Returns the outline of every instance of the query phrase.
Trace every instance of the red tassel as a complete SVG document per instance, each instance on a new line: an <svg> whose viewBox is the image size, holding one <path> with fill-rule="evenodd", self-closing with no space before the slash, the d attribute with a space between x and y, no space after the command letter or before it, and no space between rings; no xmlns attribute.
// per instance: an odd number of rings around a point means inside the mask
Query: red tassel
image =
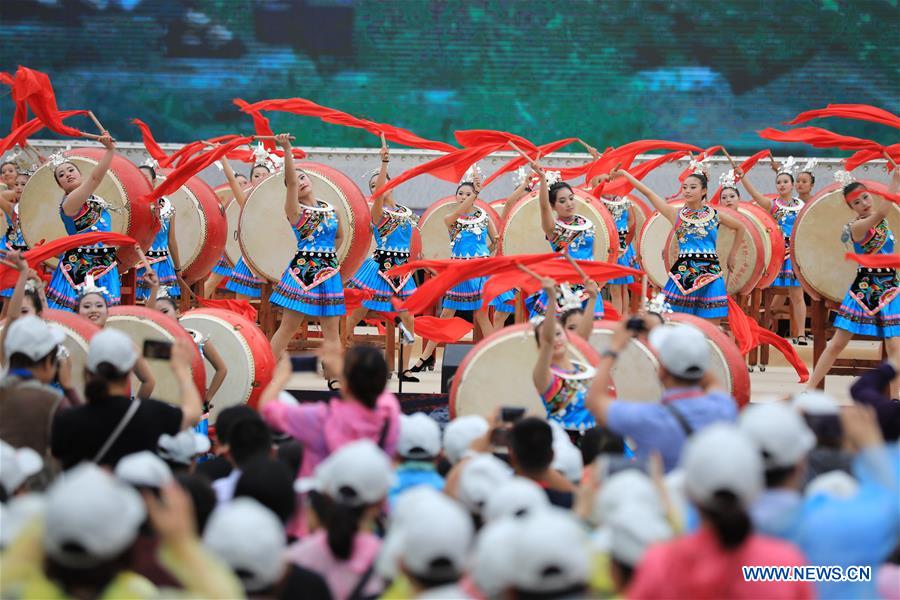
<svg viewBox="0 0 900 600"><path fill-rule="evenodd" d="M82 131L65 125L59 117L59 112L51 83L47 74L19 65L12 91L13 100L17 103L16 119L21 119L18 106L22 103L26 103L33 113L52 131L61 135L72 137L80 137L84 135Z"/></svg>
<svg viewBox="0 0 900 600"><path fill-rule="evenodd" d="M11 133L0 141L0 155L16 145L24 146L28 138L45 127L45 123L39 119L35 118L12 130ZM88 115L88 110L73 110L69 111L63 111L58 113L58 119L61 121L77 115Z"/></svg>
<svg viewBox="0 0 900 600"><path fill-rule="evenodd" d="M482 183L482 187L485 187L503 174L511 172L526 164L525 158L520 156L508 162L495 172ZM567 138L548 143L538 147L539 154L543 157L548 155L562 147L577 141L577 138ZM532 158L536 158L537 153L533 153Z"/></svg>
<svg viewBox="0 0 900 600"><path fill-rule="evenodd" d="M131 122L141 129L143 145L153 159L157 161L162 161L167 160L168 156L159 145L155 139L148 125L141 120L134 118Z"/></svg>
<svg viewBox="0 0 900 600"><path fill-rule="evenodd" d="M728 297L729 324L736 343L742 355L746 355L750 351L762 344L770 344L780 351L794 368L800 378L800 384L809 380L809 373L806 366L797 354L793 346L786 340L759 325L756 321L747 316L731 297Z"/></svg>
<svg viewBox="0 0 900 600"><path fill-rule="evenodd" d="M758 152L741 163L739 167L745 176L758 162L760 160L765 157L771 157L771 152L767 149ZM710 204L717 205L720 201L721 194L723 190L721 184L710 200Z"/></svg>
<svg viewBox="0 0 900 600"><path fill-rule="evenodd" d="M173 193L181 187L192 177L218 160L223 156L238 146L248 143L251 138L247 137L233 139L205 153L192 157L167 174L165 181L154 189L146 198L150 201L154 201L163 196Z"/></svg>
<svg viewBox="0 0 900 600"><path fill-rule="evenodd" d="M593 196L610 195L625 196L633 190L633 185L625 178L609 181L601 181L591 192ZM642 179L653 170L664 164L680 158L687 154L684 150L663 155L641 164L628 171L637 179Z"/></svg>
<svg viewBox="0 0 900 600"><path fill-rule="evenodd" d="M868 121L882 124L896 128L900 128L900 118L889 111L873 106L861 104L829 104L826 108L806 111L785 123L791 125L803 123L816 118L836 117Z"/></svg>

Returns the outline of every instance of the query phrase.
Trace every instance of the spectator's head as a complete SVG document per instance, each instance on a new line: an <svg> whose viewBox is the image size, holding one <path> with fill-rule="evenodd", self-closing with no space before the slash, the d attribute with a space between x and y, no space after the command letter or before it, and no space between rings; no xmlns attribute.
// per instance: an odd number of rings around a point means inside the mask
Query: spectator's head
<svg viewBox="0 0 900 600"><path fill-rule="evenodd" d="M209 518L211 514L216 507L217 501L216 495L209 480L204 476L197 474L180 473L175 478L177 483L186 491L190 494L192 500L194 511L194 516L198 535L202 536Z"/></svg>
<svg viewBox="0 0 900 600"><path fill-rule="evenodd" d="M298 480L296 491L301 492L309 491L315 516L328 532L328 545L333 555L340 560L348 560L352 553L354 540L363 519L376 517L394 479L390 459L372 440L360 440L343 446L319 465L312 480Z"/></svg>
<svg viewBox="0 0 900 600"><path fill-rule="evenodd" d="M735 425L721 423L712 425L696 433L688 441L681 456L681 465L685 473L685 490L692 503L697 507L704 522L712 529L724 549L732 549L741 545L752 532L752 526L747 509L764 486L763 465L758 447Z"/></svg>
<svg viewBox="0 0 900 600"><path fill-rule="evenodd" d="M66 338L65 334L60 328L49 325L37 316L27 316L16 320L10 325L4 344L4 351L9 360L9 369L20 369L28 371L39 381L43 383L51 383L55 377L57 370L57 351Z"/></svg>
<svg viewBox="0 0 900 600"><path fill-rule="evenodd" d="M141 172L147 179L149 183L154 184L156 180L157 176L156 169L152 165L148 164L143 164L138 167Z"/></svg>
<svg viewBox="0 0 900 600"><path fill-rule="evenodd" d="M46 557L45 568L48 578L56 582L69 595L75 596L74 589L83 593L92 590L95 597L121 572L129 569L133 545L146 516L145 504L137 491L91 463L84 463L70 470L53 484L48 491L43 542Z"/></svg>
<svg viewBox="0 0 900 600"><path fill-rule="evenodd" d="M229 566L239 578L248 594L260 594L269 590L279 582L283 575L285 566L282 557L286 549L286 539L283 525L271 511L251 498L235 498L230 502L217 507L210 517L203 535L203 544Z"/></svg>
<svg viewBox="0 0 900 600"><path fill-rule="evenodd" d="M0 440L0 495L3 501L11 498L24 489L27 480L41 471L43 467L43 460L39 454L31 448L25 447L17 449L4 441Z"/></svg>
<svg viewBox="0 0 900 600"><path fill-rule="evenodd" d="M221 453L227 451L230 441L230 431L234 424L240 420L247 417L255 417L259 415L254 409L244 404L240 404L223 409L219 414L215 422L216 452Z"/></svg>
<svg viewBox="0 0 900 600"><path fill-rule="evenodd" d="M483 516L486 523L492 523L508 517L519 519L550 506L547 495L541 487L532 480L522 477L515 477L501 482L496 489L488 498L483 511Z"/></svg>
<svg viewBox="0 0 900 600"><path fill-rule="evenodd" d="M302 464L304 451L303 445L295 439L291 438L292 439L281 441L277 444L277 459L283 463L289 468L291 473L298 473Z"/></svg>
<svg viewBox="0 0 900 600"><path fill-rule="evenodd" d="M86 374L85 395L88 401L92 403L102 401L113 395L126 395L130 385L129 377L138 357L134 344L128 336L121 332L113 329L105 329L94 336L90 342L86 367Z"/></svg>
<svg viewBox="0 0 900 600"><path fill-rule="evenodd" d="M830 396L818 391L806 391L796 395L792 399L792 405L803 417L807 425L816 437L816 446L823 448L828 448L839 450L843 444L843 435L840 417L840 409L838 403Z"/></svg>
<svg viewBox="0 0 900 600"><path fill-rule="evenodd" d="M610 517L609 526L611 533L611 574L617 590L622 593L630 581L645 552L649 546L666 541L673 537L672 528L660 513L641 505L624 506Z"/></svg>
<svg viewBox="0 0 900 600"><path fill-rule="evenodd" d="M490 454L478 454L465 462L461 467L457 492L457 498L470 512L476 519L480 519L483 511L489 498L501 484L511 479L513 475L508 465L501 460Z"/></svg>
<svg viewBox="0 0 900 600"><path fill-rule="evenodd" d="M606 454L618 456L623 456L625 452L625 443L624 438L601 427L596 427L586 431L581 440L581 450L583 462L586 466L593 463L599 455Z"/></svg>
<svg viewBox="0 0 900 600"><path fill-rule="evenodd" d="M455 464L459 462L469 449L473 441L486 434L489 428L487 420L478 415L468 415L455 418L444 429L443 443L445 455L451 464Z"/></svg>
<svg viewBox="0 0 900 600"><path fill-rule="evenodd" d="M0 550L4 550L17 540L18 535L32 525L35 521L42 522L46 511L46 499L43 494L33 493L25 493L0 503Z"/></svg>
<svg viewBox="0 0 900 600"><path fill-rule="evenodd" d="M234 492L234 497L250 497L269 509L286 525L295 510L294 473L283 462L267 456L258 456L250 459L242 465L242 471Z"/></svg>
<svg viewBox="0 0 900 600"><path fill-rule="evenodd" d="M378 397L383 393L387 383L388 373L387 365L381 351L371 346L358 345L350 348L345 354L343 372L343 389L348 395L370 409L375 407Z"/></svg>
<svg viewBox="0 0 900 600"><path fill-rule="evenodd" d="M512 427L509 434L509 449L510 461L518 473L530 477L540 477L549 469L554 459L553 442L553 433L550 425L545 421L536 417L526 417L516 422Z"/></svg>
<svg viewBox="0 0 900 600"><path fill-rule="evenodd" d="M567 480L576 485L580 483L583 472L584 465L582 453L571 440L567 431L559 424L555 422L549 422L553 435L553 450L554 456L551 468L564 476Z"/></svg>
<svg viewBox="0 0 900 600"><path fill-rule="evenodd" d="M702 379L710 365L710 350L705 336L697 329L688 325L679 324L669 326L655 327L650 333L649 342L656 352L660 365L660 379L665 388L695 386Z"/></svg>
<svg viewBox="0 0 900 600"><path fill-rule="evenodd" d="M251 459L262 457L271 456L273 447L270 430L257 413L239 420L232 425L229 434L229 455L233 464L240 468Z"/></svg>
<svg viewBox="0 0 900 600"><path fill-rule="evenodd" d="M115 468L115 476L120 480L140 490L144 489L159 490L173 481L172 471L164 461L155 454L149 451L142 451L127 455L120 459Z"/></svg>
<svg viewBox="0 0 900 600"><path fill-rule="evenodd" d="M409 416L401 415L400 426L400 433L397 448L397 454L402 460L432 461L436 459L441 451L441 433L440 428L436 421L423 413L416 413Z"/></svg>
<svg viewBox="0 0 900 600"><path fill-rule="evenodd" d="M765 470L766 486L770 488L784 487L801 489L805 480L805 469L807 453L815 446L816 438L798 412L790 406L781 402L771 402L764 404L752 404L743 410L739 419L739 426L742 432L756 444L761 453Z"/></svg>
<svg viewBox="0 0 900 600"><path fill-rule="evenodd" d="M661 515L665 514L661 497L649 476L637 468L629 468L618 472L606 477L602 478L603 484L595 499L592 515L592 521L599 526L607 526L612 516L626 506L641 506L652 512Z"/></svg>
<svg viewBox="0 0 900 600"><path fill-rule="evenodd" d="M472 579L484 598L490 600L506 598L506 593L512 581L512 570L516 567L512 564L511 553L519 525L519 519L508 516L488 523L479 531L473 552L471 564L471 575Z"/></svg>
<svg viewBox="0 0 900 600"><path fill-rule="evenodd" d="M859 491L859 482L851 475L843 471L837 470L833 470L817 476L808 483L804 491L806 497L809 498L822 495L834 498L845 499L854 497Z"/></svg>
<svg viewBox="0 0 900 600"><path fill-rule="evenodd" d="M208 437L194 430L186 429L173 436L168 434L161 434L158 443L158 454L169 466L175 472L182 472L190 470L194 464L195 458L208 452L211 445Z"/></svg>

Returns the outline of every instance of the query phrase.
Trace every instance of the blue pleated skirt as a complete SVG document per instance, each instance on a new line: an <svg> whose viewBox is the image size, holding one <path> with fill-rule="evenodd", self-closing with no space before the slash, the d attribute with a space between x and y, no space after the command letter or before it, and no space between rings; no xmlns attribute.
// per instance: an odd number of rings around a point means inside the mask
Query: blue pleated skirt
<svg viewBox="0 0 900 600"><path fill-rule="evenodd" d="M271 303L286 309L314 317L342 316L346 314L342 281L339 273L334 274L315 286L304 288L294 277L289 268L285 272L269 299Z"/></svg>
<svg viewBox="0 0 900 600"><path fill-rule="evenodd" d="M160 283L160 287L169 287L168 292L169 296L179 298L181 294L173 264L171 257L167 257L163 260L151 264L151 267L156 274ZM136 273L136 299L141 300L145 300L149 294L149 287L144 281L143 276L146 269L143 267L139 267Z"/></svg>
<svg viewBox="0 0 900 600"><path fill-rule="evenodd" d="M212 273L226 277L231 277L232 273L233 267L227 257L223 254L213 268Z"/></svg>
<svg viewBox="0 0 900 600"><path fill-rule="evenodd" d="M50 283L47 288L46 293L49 308L77 312L77 293L66 278L58 265L52 276ZM107 292L106 300L109 306L115 306L121 304L121 283L117 266L95 281L96 286L106 288Z"/></svg>
<svg viewBox="0 0 900 600"><path fill-rule="evenodd" d="M515 309L516 289L511 289L497 296L491 301L490 305L496 312L509 313L514 313Z"/></svg>
<svg viewBox="0 0 900 600"><path fill-rule="evenodd" d="M394 297L401 301L405 300L415 292L416 288L415 282L411 276L407 278L399 291L395 290L379 269L378 263L372 257L368 257L347 284L347 287L363 290L374 294L370 300L363 301L362 305L369 310L380 312L395 312L396 310L391 301Z"/></svg>
<svg viewBox="0 0 900 600"><path fill-rule="evenodd" d="M728 317L727 295L724 278L720 277L688 294L683 294L681 290L670 277L667 281L663 291L667 301L671 306L672 311L690 314L698 317L711 319Z"/></svg>
<svg viewBox="0 0 900 600"><path fill-rule="evenodd" d="M799 281L794 273L792 266L792 261L790 257L784 259L784 261L779 274L773 282L771 287L800 287Z"/></svg>
<svg viewBox="0 0 900 600"><path fill-rule="evenodd" d="M640 268L637 262L636 255L632 244L628 244L624 253L622 253L617 260L617 264L620 265L632 268ZM622 277L613 279L606 282L610 285L625 285L634 283L634 277L629 275Z"/></svg>
<svg viewBox="0 0 900 600"><path fill-rule="evenodd" d="M450 289L443 298L442 304L442 308L457 310L479 310L482 306L482 293L487 277L480 277L464 281Z"/></svg>
<svg viewBox="0 0 900 600"><path fill-rule="evenodd" d="M230 279L226 285L227 290L255 299L260 298L263 281L254 276L246 265L242 257L238 263L230 274Z"/></svg>

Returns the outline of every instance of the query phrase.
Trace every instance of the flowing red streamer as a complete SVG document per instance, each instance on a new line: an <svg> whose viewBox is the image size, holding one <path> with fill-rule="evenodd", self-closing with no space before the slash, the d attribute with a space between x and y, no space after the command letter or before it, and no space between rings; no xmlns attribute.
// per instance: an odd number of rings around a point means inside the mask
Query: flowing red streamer
<svg viewBox="0 0 900 600"><path fill-rule="evenodd" d="M250 137L241 137L233 139L206 152L192 157L167 174L165 181L154 189L145 199L152 202L163 196L173 193L185 184L189 179L217 161L223 156L238 146L249 143Z"/></svg>
<svg viewBox="0 0 900 600"><path fill-rule="evenodd" d="M866 150L859 150L844 161L846 171L852 171L862 165L871 161L885 158L885 153L889 154L895 163L900 163L900 143L878 149ZM887 167L889 172L895 168L889 161Z"/></svg>
<svg viewBox="0 0 900 600"><path fill-rule="evenodd" d="M809 375L808 369L798 355L795 348L785 339L762 327L754 320L747 316L737 303L729 296L728 301L728 317L729 325L741 354L745 355L753 349L762 344L772 345L782 353L798 374L800 384L808 381Z"/></svg>
<svg viewBox="0 0 900 600"><path fill-rule="evenodd" d="M782 131L771 128L766 128L757 132L760 137L778 142L803 143L819 148L837 148L845 150L872 150L883 151L884 147L872 140L842 135L817 127L802 127L788 131Z"/></svg>
<svg viewBox="0 0 900 600"><path fill-rule="evenodd" d="M11 130L16 130L27 122L27 106L25 102L15 102L15 111L11 123ZM0 72L0 83L6 85L11 88L11 92L15 84L15 77L7 72Z"/></svg>
<svg viewBox="0 0 900 600"><path fill-rule="evenodd" d="M155 139L148 125L140 119L134 118L131 122L139 128L141 132L143 145L152 158L159 162L164 161L169 157L159 145Z"/></svg>
<svg viewBox="0 0 900 600"><path fill-rule="evenodd" d="M536 154L539 148L528 140L522 137L512 133L494 130L479 129L477 130L461 130L454 133L455 138L460 145L464 147L475 147L494 144L509 145L511 141L514 144L521 150L530 154Z"/></svg>
<svg viewBox="0 0 900 600"><path fill-rule="evenodd" d="M369 291L353 288L344 288L344 299L347 313L350 313L361 306L363 302L372 298L373 294Z"/></svg>
<svg viewBox="0 0 900 600"><path fill-rule="evenodd" d="M252 118L254 125L255 134L259 136L273 136L275 135L271 128L269 120L259 110L245 110L250 104L239 98L235 98L232 102L243 111L249 114ZM275 140L261 140L264 147L271 152L276 148Z"/></svg>
<svg viewBox="0 0 900 600"><path fill-rule="evenodd" d="M254 323L257 321L257 311L247 300L223 299L213 299L198 297L198 302L201 307L222 309L230 311L242 316Z"/></svg>
<svg viewBox="0 0 900 600"><path fill-rule="evenodd" d="M0 140L0 155L16 145L24 146L28 138L45 127L45 123L39 119L35 118L14 129L10 134ZM62 111L58 113L59 120L64 120L77 115L88 115L88 110L72 110L68 111Z"/></svg>
<svg viewBox="0 0 900 600"><path fill-rule="evenodd" d="M739 169L746 175L762 158L771 157L771 152L767 149L760 151L748 158L739 165ZM710 204L715 205L719 204L723 187L720 185L710 200Z"/></svg>
<svg viewBox="0 0 900 600"><path fill-rule="evenodd" d="M502 175L516 170L527 163L524 157L520 156L508 162L490 176L483 182L482 186L485 187ZM578 140L577 138L566 138L542 145L538 147L538 153L532 153L532 158L536 158L539 152L542 157L546 156L559 149Z"/></svg>
<svg viewBox="0 0 900 600"><path fill-rule="evenodd" d="M862 254L846 253L845 259L856 263L864 267L873 268L900 269L900 254L896 253L890 254Z"/></svg>
<svg viewBox="0 0 900 600"><path fill-rule="evenodd" d="M804 123L812 119L834 117L868 121L882 124L896 128L900 128L900 117L886 110L873 106L861 104L830 104L825 108L802 112L793 119L785 123L791 125Z"/></svg>
<svg viewBox="0 0 900 600"><path fill-rule="evenodd" d="M446 319L430 316L419 316L414 319L415 334L427 340L430 340L436 343L453 343L457 342L471 332L473 328L473 324L468 322L463 319L458 317L454 317Z"/></svg>
<svg viewBox="0 0 900 600"><path fill-rule="evenodd" d="M648 174L663 164L676 160L686 155L686 151L681 150L658 157L637 166L629 170L634 177L641 180ZM611 181L601 181L591 192L594 196L609 195L625 196L632 191L634 186L626 179L622 178Z"/></svg>
<svg viewBox="0 0 900 600"><path fill-rule="evenodd" d="M12 96L17 105L16 119L20 119L19 108L20 103L25 103L35 115L39 119L52 131L61 135L72 137L81 137L85 134L77 129L65 125L60 118L55 96L49 77L44 73L19 65L12 90Z"/></svg>

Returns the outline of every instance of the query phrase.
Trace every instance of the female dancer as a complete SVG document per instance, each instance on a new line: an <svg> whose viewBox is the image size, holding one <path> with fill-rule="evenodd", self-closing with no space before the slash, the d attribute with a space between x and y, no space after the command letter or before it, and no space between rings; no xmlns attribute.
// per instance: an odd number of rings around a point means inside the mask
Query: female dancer
<svg viewBox="0 0 900 600"><path fill-rule="evenodd" d="M236 297L244 299L259 299L261 295L261 289L264 281L256 276L249 268L242 256L230 274L226 289L235 293ZM222 161L226 177L236 200L243 209L248 193L240 185L233 171L227 161ZM256 163L250 171L250 185L248 189L254 187L270 175L273 171L265 164Z"/></svg>
<svg viewBox="0 0 900 600"><path fill-rule="evenodd" d="M596 426L596 420L584 403L590 381L595 373L594 369L589 366L572 360L568 351L567 331L557 321L557 307L555 302L550 302L547 307L545 318L535 331L539 351L538 358L532 374L534 384L544 403L548 420L556 421L572 434L580 434ZM540 281L547 298L556 293L556 285L553 279L545 278Z"/></svg>
<svg viewBox="0 0 900 600"><path fill-rule="evenodd" d="M900 364L900 278L896 269L876 269L858 266L857 274L846 295L834 321L835 332L816 365L808 383L809 389L815 389L824 378L840 353L855 334L872 336L883 339L889 360L895 365ZM844 199L857 217L845 226L842 238L845 243L852 240L854 252L858 254L893 254L895 250L895 238L886 218L891 208L891 203L868 189L863 183L852 181L843 188ZM900 187L900 169L894 169L889 191L893 195ZM892 390L892 397L897 398L896 381Z"/></svg>
<svg viewBox="0 0 900 600"><path fill-rule="evenodd" d="M278 134L275 141L284 149L285 215L292 227L297 243L297 252L288 266L270 298L270 303L283 307L282 320L271 341L274 354L277 360L285 351L292 336L305 318L318 319L325 343L340 343L339 320L346 312L337 252L343 236L342 228L334 208L329 204L314 197L311 180L305 172L295 168L288 134ZM337 373L326 372L329 382L329 387L333 389Z"/></svg>
<svg viewBox="0 0 900 600"><path fill-rule="evenodd" d="M0 191L0 208L3 212L7 223L7 229L5 234L0 240L0 256L10 251L23 252L29 249L22 234L18 214L18 203L30 176L24 172L20 172L16 175L13 189ZM0 297L7 298L11 297L14 287L0 290ZM4 316L8 306L4 304Z"/></svg>
<svg viewBox="0 0 900 600"><path fill-rule="evenodd" d="M18 172L18 167L16 162L12 160L8 160L0 163L0 190L13 190L15 186L15 179Z"/></svg>
<svg viewBox="0 0 900 600"><path fill-rule="evenodd" d="M745 176L739 168L736 173L755 203L765 210L771 213L780 226L784 235L785 245L785 258L779 275L773 283L771 287L787 288L787 295L791 308L791 335L793 344L804 346L808 344L805 328L807 312L803 290L793 271L790 255L790 239L796 218L805 203L799 198L794 196L794 178L792 174L793 159L789 159L784 165L779 168L776 177L776 188L779 196L773 200L760 193ZM772 309L781 305L777 295L773 300Z"/></svg>
<svg viewBox="0 0 900 600"><path fill-rule="evenodd" d="M813 158L808 160L802 169L797 175L796 182L796 191L799 198L804 202L810 201L812 197L812 192L815 182L815 176L813 172L817 164L817 159Z"/></svg>
<svg viewBox="0 0 900 600"><path fill-rule="evenodd" d="M159 197L158 202L158 210L161 226L146 254L147 260L156 274L160 286L171 287L170 295L179 298L181 294L177 275L181 272L179 253L175 233L175 207L167 197ZM136 276L136 300L145 300L149 297L150 286L144 278L146 268L142 266L137 269ZM152 187L156 185L156 170L152 164L143 164L138 168L146 176Z"/></svg>
<svg viewBox="0 0 900 600"><path fill-rule="evenodd" d="M228 258L227 253L223 252L223 254L213 268L204 285L204 295L211 298L215 293L224 278L231 277L234 267ZM242 174L234 172L227 160L223 158L220 162L227 177L230 172L238 187L243 191L250 187L250 182L248 178ZM235 198L235 202L239 201Z"/></svg>
<svg viewBox="0 0 900 600"><path fill-rule="evenodd" d="M540 192L539 197L541 212L541 227L553 251L561 253L568 253L573 259L586 260L594 260L595 226L592 221L576 213L578 200L569 184L562 181L555 181L550 184L546 173L536 163L532 163L532 168L540 175ZM548 297L543 291L535 298L529 299L531 317L542 315L546 310ZM588 301L588 295L581 285L575 285L570 289L581 298L583 308ZM604 312L602 302L595 304L593 319L602 319ZM561 292L556 291L557 311L562 298Z"/></svg>
<svg viewBox="0 0 900 600"><path fill-rule="evenodd" d="M406 264L409 259L412 234L417 225L417 218L411 209L397 204L391 192L373 199L370 212L373 233L376 241L376 248L372 256L368 257L348 283L348 287L364 290L372 293L372 298L365 301L350 314L347 322L348 336L352 334L354 326L370 311L386 313L396 311L391 301L395 298L401 301L412 295L416 288L411 272L400 278L389 278L384 272L395 266ZM369 180L369 188L372 193L388 180L389 149L384 144L381 149L381 167L377 174L373 174ZM405 331L401 332L406 343L413 343L414 322L411 314L404 310L397 314ZM404 366L400 376L403 381L418 382Z"/></svg>
<svg viewBox="0 0 900 600"><path fill-rule="evenodd" d="M632 202L626 197L602 195L601 200L613 218L616 226L619 240L619 256L617 260L617 264L633 268L640 268L630 239L633 235L636 223ZM613 279L607 282L607 287L613 307L621 314L625 314L629 306L628 285L634 283L634 278L629 275Z"/></svg>
<svg viewBox="0 0 900 600"><path fill-rule="evenodd" d="M725 264L730 269L734 268L736 252L740 245L744 233L741 223L732 217L718 212L705 204L707 197L708 178L700 169L686 177L681 186L681 196L684 200L684 206L679 209L671 205L624 169L610 172L611 177L624 176L636 189L647 197L656 209L674 226L679 245L679 255L669 272L669 277L663 292L673 311L691 314L709 320L717 325L720 319L728 315L727 294L716 246L719 225L723 225L735 231L735 240Z"/></svg>
<svg viewBox="0 0 900 600"><path fill-rule="evenodd" d="M451 241L451 258L462 260L486 257L492 253L497 239L497 233L493 223L486 212L475 205L480 189L480 180L474 169L469 169L456 191L457 208L443 220L448 229ZM473 310L473 319L485 336L491 333L491 324L481 298L486 276L463 281L449 290L443 298L440 318L445 319L452 318L458 310ZM415 366L410 369L412 373L434 369L436 343L429 340Z"/></svg>
<svg viewBox="0 0 900 600"><path fill-rule="evenodd" d="M515 305L517 289L513 288L497 296L491 301L490 306L494 311L492 322L492 329L496 331L504 326L511 315L515 313ZM523 168L517 173L521 178L516 187L504 203L500 216L500 222L504 223L512 208L517 204L519 200L532 192L532 180L536 174L526 174Z"/></svg>
<svg viewBox="0 0 900 600"><path fill-rule="evenodd" d="M88 178L83 178L78 166L59 155L51 159L55 180L65 194L60 207L60 213L68 235L94 231L107 232L111 230L110 206L102 199L93 195L108 170L115 151L115 144L107 131L103 131L98 141L108 149ZM52 276L47 294L50 308L75 311L78 305L77 288L84 283L88 275L92 276L98 284L107 290L109 305L120 304L120 281L116 258L116 250L99 243L91 246L74 248L63 254Z"/></svg>

